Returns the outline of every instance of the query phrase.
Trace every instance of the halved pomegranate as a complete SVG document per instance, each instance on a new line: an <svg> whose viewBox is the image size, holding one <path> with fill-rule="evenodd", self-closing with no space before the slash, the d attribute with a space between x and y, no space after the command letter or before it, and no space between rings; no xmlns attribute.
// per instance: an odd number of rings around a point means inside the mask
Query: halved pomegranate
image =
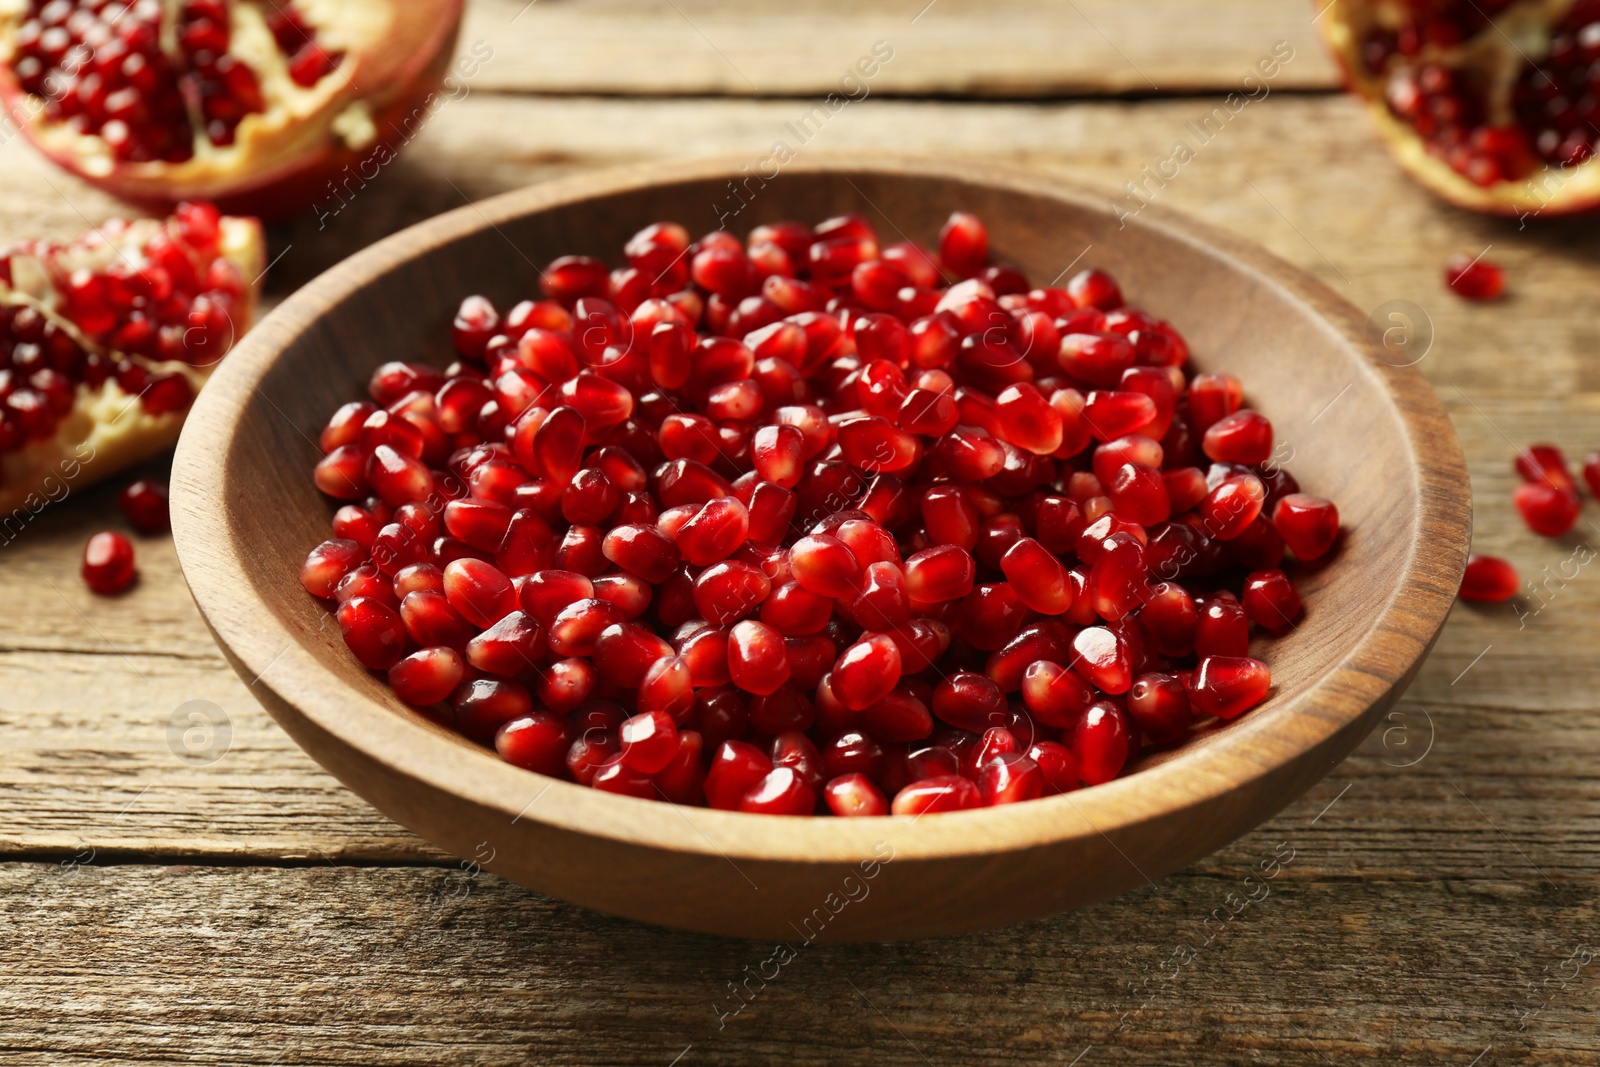
<svg viewBox="0 0 1600 1067"><path fill-rule="evenodd" d="M1343 0L1330 4L1316 0L1325 37L1345 69L1350 87L1363 97L1398 162L1423 185L1457 206L1500 215L1567 214L1600 206L1600 170L1590 162L1600 141L1600 0Z"/></svg>
<svg viewBox="0 0 1600 1067"><path fill-rule="evenodd" d="M264 258L261 225L254 219L221 216L210 204L182 204L170 219L111 220L67 244L28 240L0 250L0 515L59 496L155 454L174 442L197 389L250 321Z"/></svg>
<svg viewBox="0 0 1600 1067"><path fill-rule="evenodd" d="M452 55L463 0L18 0L0 13L0 94L17 125L51 160L126 199L153 205L204 198L232 212L281 217L310 205L345 168L384 158L397 140L414 136L418 109L439 85Z"/></svg>

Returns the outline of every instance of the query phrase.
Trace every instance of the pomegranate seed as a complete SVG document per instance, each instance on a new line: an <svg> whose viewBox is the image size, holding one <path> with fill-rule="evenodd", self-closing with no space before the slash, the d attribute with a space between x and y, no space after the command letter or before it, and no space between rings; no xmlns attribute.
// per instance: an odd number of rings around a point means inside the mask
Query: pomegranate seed
<svg viewBox="0 0 1600 1067"><path fill-rule="evenodd" d="M1240 605L1229 598L1219 597L1208 601L1200 611L1194 644L1195 654L1202 657L1217 656L1243 657L1249 653L1249 618Z"/></svg>
<svg viewBox="0 0 1600 1067"><path fill-rule="evenodd" d="M1043 794L1049 796L1072 791L1080 787L1080 781L1076 757L1069 748L1056 742L1042 741L1032 746L1026 754L1040 769L1043 781Z"/></svg>
<svg viewBox="0 0 1600 1067"><path fill-rule="evenodd" d="M1501 295L1504 285L1504 269L1480 257L1475 258L1457 254L1447 260L1444 273L1446 285L1459 296L1470 301L1490 301Z"/></svg>
<svg viewBox="0 0 1600 1067"><path fill-rule="evenodd" d="M1071 748L1077 759L1080 779L1086 785L1095 785L1111 780L1120 774L1129 756L1131 744L1127 720L1121 709L1114 703L1102 700L1091 704L1079 717L1072 730Z"/></svg>
<svg viewBox="0 0 1600 1067"><path fill-rule="evenodd" d="M1286 575L1281 570L1269 569L1251 573L1246 577L1241 597L1241 606L1251 622L1273 633L1283 632L1292 627L1302 612L1301 598Z"/></svg>
<svg viewBox="0 0 1600 1067"><path fill-rule="evenodd" d="M739 800L736 810L758 814L781 815L810 815L816 807L816 791L794 767L776 766L745 791Z"/></svg>
<svg viewBox="0 0 1600 1067"><path fill-rule="evenodd" d="M1514 493L1514 502L1526 525L1534 532L1547 537L1558 537L1569 531L1577 520L1581 502L1576 492L1542 482L1519 484Z"/></svg>
<svg viewBox="0 0 1600 1067"><path fill-rule="evenodd" d="M978 788L971 780L955 775L948 775L922 779L906 786L897 793L891 806L891 814L919 816L928 814L964 810L983 806L983 800Z"/></svg>
<svg viewBox="0 0 1600 1067"><path fill-rule="evenodd" d="M630 769L651 776L664 769L676 754L680 743L677 728L671 716L662 711L650 711L633 716L622 723L619 732L622 747L619 760Z"/></svg>
<svg viewBox="0 0 1600 1067"><path fill-rule="evenodd" d="M102 532L91 537L85 546L81 570L82 578L92 591L102 594L118 593L129 587L136 575L133 545L125 536L114 532ZM327 576L327 564L318 567L318 575L308 582L303 570L302 581L315 595L329 596L332 591L332 583L328 583L327 592L318 593L311 584L323 585L322 578ZM334 545L349 545L359 554L359 547L352 542L326 542L311 554L315 556ZM328 555L336 555L339 550L329 550ZM313 565L308 557L307 569ZM338 576L343 577L342 569Z"/></svg>
<svg viewBox="0 0 1600 1067"><path fill-rule="evenodd" d="M416 706L428 706L442 702L456 689L464 674L465 666L459 651L445 647L433 647L423 649L399 660L387 670L389 684L403 701Z"/></svg>
<svg viewBox="0 0 1600 1067"><path fill-rule="evenodd" d="M939 257L945 269L958 277L969 277L980 272L986 263L988 254L988 235L983 223L976 216L962 212L954 212L941 229L939 236Z"/></svg>
<svg viewBox="0 0 1600 1067"><path fill-rule="evenodd" d="M1586 457L1583 469L1583 474L1585 481L1593 494L1600 496L1600 452L1595 452Z"/></svg>
<svg viewBox="0 0 1600 1067"><path fill-rule="evenodd" d="M1110 310L1123 306L1123 299L1120 289L1110 275L1098 269L1086 269L1070 279L1066 287L1067 292L1079 308L1096 308L1103 311Z"/></svg>
<svg viewBox="0 0 1600 1067"><path fill-rule="evenodd" d="M1044 776L1038 764L1032 759L1020 753L1010 752L997 755L979 769L978 786L985 807L1013 803L1040 798L1044 791Z"/></svg>
<svg viewBox="0 0 1600 1067"><path fill-rule="evenodd" d="M1515 596L1521 587L1521 579L1513 565L1500 557L1472 554L1468 558L1460 591L1461 599L1482 602L1503 602Z"/></svg>
<svg viewBox="0 0 1600 1067"><path fill-rule="evenodd" d="M704 791L709 807L725 810L737 810L746 793L766 778L773 768L770 758L755 746L739 741L724 741L717 747L704 780Z"/></svg>
<svg viewBox="0 0 1600 1067"><path fill-rule="evenodd" d="M1205 534L1215 540L1226 541L1239 537L1260 514L1265 501L1265 489L1260 481L1251 474L1229 476L1216 486L1201 503L1198 510ZM1284 535L1285 543L1293 543L1288 536Z"/></svg>
<svg viewBox="0 0 1600 1067"><path fill-rule="evenodd" d="M450 698L458 725L468 736L480 741L489 742L509 722L531 715L534 710L531 697L525 688L513 680L480 678L465 680Z"/></svg>
<svg viewBox="0 0 1600 1067"><path fill-rule="evenodd" d="M1046 660L1037 660L1028 665L1022 678L1022 695L1026 707L1040 723L1057 728L1066 728L1073 725L1081 713L1093 702L1094 694L1089 685L1061 664Z"/></svg>
<svg viewBox="0 0 1600 1067"><path fill-rule="evenodd" d="M744 691L760 695L770 694L778 690L789 677L790 669L782 635L771 627L757 621L746 620L736 623L730 632L728 655L729 671L733 684Z"/></svg>
<svg viewBox="0 0 1600 1067"><path fill-rule="evenodd" d="M1514 463L1515 472L1526 482L1545 483L1560 489L1575 491L1577 487L1564 456L1557 447L1549 445L1532 445L1517 454Z"/></svg>
<svg viewBox="0 0 1600 1067"><path fill-rule="evenodd" d="M512 611L469 641L465 648L466 659L474 668L485 673L508 677L513 677L536 668L546 657L546 639L538 624L521 611Z"/></svg>
<svg viewBox="0 0 1600 1067"><path fill-rule="evenodd" d="M655 662L674 655L674 650L665 640L645 629L634 624L623 623L610 626L603 630L596 640L593 662L600 677L622 688L635 689L639 687Z"/></svg>
<svg viewBox="0 0 1600 1067"><path fill-rule="evenodd" d="M942 680L934 690L931 703L931 712L942 721L963 729L981 731L1002 723L1006 714L1006 704L1003 692L996 683L984 675L962 671L953 674Z"/></svg>
<svg viewBox="0 0 1600 1067"><path fill-rule="evenodd" d="M1225 719L1235 718L1264 699L1271 685L1270 673L1265 663L1252 658L1220 656L1202 657L1195 671L1189 690L1190 699L1195 711Z"/></svg>
<svg viewBox="0 0 1600 1067"><path fill-rule="evenodd" d="M491 564L475 559L467 558L453 561L444 568L445 594L451 606L471 623L480 627L489 627L515 609L518 602L518 597L509 579Z"/></svg>
<svg viewBox="0 0 1600 1067"><path fill-rule="evenodd" d="M707 502L679 528L674 537L682 559L691 565L704 567L726 559L747 539L749 514L744 504L733 497L720 497Z"/></svg>
<svg viewBox="0 0 1600 1067"><path fill-rule="evenodd" d="M1202 445L1205 455L1215 461L1247 465L1263 464L1271 457L1273 445L1273 432L1270 422L1254 411L1239 411L1219 419L1205 430Z"/></svg>
<svg viewBox="0 0 1600 1067"><path fill-rule="evenodd" d="M160 533L170 529L170 517L168 509L168 490L166 484L148 479L141 479L127 486L118 496L119 507L136 530L146 533Z"/></svg>
<svg viewBox="0 0 1600 1067"><path fill-rule="evenodd" d="M1275 529L1296 558L1304 561L1319 558L1330 550L1339 533L1339 518L1337 508L1328 500L1304 494L1293 493L1279 500L1272 513L1271 521Z"/></svg>
<svg viewBox="0 0 1600 1067"><path fill-rule="evenodd" d="M695 580L693 590L694 602L702 617L715 626L729 626L760 608L767 599L772 587L770 579L757 567L738 561L724 561L709 567Z"/></svg>
<svg viewBox="0 0 1600 1067"><path fill-rule="evenodd" d="M1092 625L1082 630L1073 638L1071 649L1072 669L1105 693L1114 695L1127 692L1132 682L1132 658L1125 639L1117 631Z"/></svg>
<svg viewBox="0 0 1600 1067"><path fill-rule="evenodd" d="M615 527L604 536L602 550L606 560L652 584L660 584L679 567L681 556L678 546L656 526L635 524Z"/></svg>
<svg viewBox="0 0 1600 1067"><path fill-rule="evenodd" d="M1171 674L1150 672L1136 678L1127 695L1127 714L1138 726L1143 737L1153 745L1161 746L1177 743L1187 737L1191 720L1189 696L1182 683Z"/></svg>
<svg viewBox="0 0 1600 1067"><path fill-rule="evenodd" d="M551 776L560 776L565 768L565 757L570 745L566 720L560 716L541 711L534 711L528 715L508 721L496 733L494 743L498 754L508 762L528 770Z"/></svg>
<svg viewBox="0 0 1600 1067"><path fill-rule="evenodd" d="M849 773L831 779L824 788L824 799L834 815L843 817L880 816L889 814L889 804L882 792L865 773Z"/></svg>
<svg viewBox="0 0 1600 1067"><path fill-rule="evenodd" d="M341 604L335 615L347 645L362 664L373 670L386 670L398 662L405 652L407 633L401 617L393 608L373 598L356 597ZM131 564L131 545L128 558Z"/></svg>

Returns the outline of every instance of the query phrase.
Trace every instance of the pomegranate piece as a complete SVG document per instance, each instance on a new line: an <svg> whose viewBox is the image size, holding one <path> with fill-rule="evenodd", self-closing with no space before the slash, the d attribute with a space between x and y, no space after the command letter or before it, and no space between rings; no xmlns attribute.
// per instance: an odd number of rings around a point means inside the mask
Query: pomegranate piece
<svg viewBox="0 0 1600 1067"><path fill-rule="evenodd" d="M92 591L102 594L112 594L122 592L130 586L136 575L133 545L125 536L114 532L102 532L91 537L85 546L81 569L82 578Z"/></svg>
<svg viewBox="0 0 1600 1067"><path fill-rule="evenodd" d="M1499 557L1471 554L1467 561L1459 595L1464 600L1479 602L1503 602L1515 596L1521 587L1521 579L1514 566L1509 562Z"/></svg>
<svg viewBox="0 0 1600 1067"><path fill-rule="evenodd" d="M1497 215L1561 215L1593 209L1597 199L1581 174L1594 156L1596 136L1585 124L1583 106L1572 103L1588 91L1594 8L1582 3L1515 12L1502 0L1482 5L1420 4L1387 9L1376 0L1357 0L1318 22L1346 73L1348 86L1365 100L1398 163L1430 191L1461 207ZM1571 171L1576 180L1542 184L1536 179L1543 168ZM1499 25L1508 18L1516 26L1515 41ZM1454 261L1447 268L1447 281L1462 269ZM1473 280L1473 287L1495 284Z"/></svg>
<svg viewBox="0 0 1600 1067"><path fill-rule="evenodd" d="M1504 273L1501 267L1478 256L1454 255L1446 263L1444 273L1445 283L1456 294L1466 300L1481 302L1494 300L1500 296L1504 287Z"/></svg>
<svg viewBox="0 0 1600 1067"><path fill-rule="evenodd" d="M70 242L20 240L0 249L0 349L6 353L0 373L0 509L8 513L26 504L33 511L60 494L60 481L69 480L75 490L161 452L174 442L198 387L249 324L264 264L262 228L255 220L220 216L211 205L184 204L172 219L109 220ZM148 533L166 530L164 485L147 481L132 486L123 506L135 528ZM340 472L353 476L355 485L345 498L362 497L360 463L346 463L318 476L334 484ZM140 417L122 417L136 395Z"/></svg>
<svg viewBox="0 0 1600 1067"><path fill-rule="evenodd" d="M140 2L114 7L82 0L18 7L0 26L10 56L0 76L0 92L26 134L51 160L126 200L159 203L204 196L249 213L287 216L328 195L324 185L347 168L379 166L410 138L401 122L440 86L463 8L459 0L429 0L420 7L376 0L338 5L281 2L262 8L242 0L183 0L171 3ZM470 307L456 333L470 354L484 319ZM368 132L351 131L351 114L365 117ZM335 198L321 213L336 214L343 203Z"/></svg>
<svg viewBox="0 0 1600 1067"><path fill-rule="evenodd" d="M1124 302L1114 280L1092 269L1060 288L1032 289L1020 269L985 262L982 222L958 213L945 228L937 257L906 241L885 250L864 218L759 227L746 243L721 230L692 243L682 227L660 222L636 233L617 271L595 257L561 256L542 273L542 295L501 310L482 295L464 299L451 326L451 367L391 362L373 372L367 400L342 406L322 430L314 483L337 502L330 538L307 556L302 584L332 603L351 648L411 704L450 702L456 728L515 764L610 793L751 813L856 816L952 811L1050 796L1117 778L1141 747L1184 743L1197 716L1233 717L1266 697L1271 678L1249 652L1252 623L1273 634L1293 625L1303 607L1281 563L1324 557L1338 539L1338 510L1271 466L1272 426L1244 405L1242 382L1188 370L1189 347L1173 327ZM1556 450L1537 445L1517 461L1529 489L1576 492ZM26 307L10 316L26 362L39 315Z"/></svg>

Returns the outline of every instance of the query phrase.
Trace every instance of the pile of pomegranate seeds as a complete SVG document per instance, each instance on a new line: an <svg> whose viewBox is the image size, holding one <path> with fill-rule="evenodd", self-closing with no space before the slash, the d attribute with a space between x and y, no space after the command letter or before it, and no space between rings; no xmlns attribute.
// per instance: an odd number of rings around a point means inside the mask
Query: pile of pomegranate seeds
<svg viewBox="0 0 1600 1067"><path fill-rule="evenodd" d="M175 38L170 44L162 39L163 0L31 0L15 34L12 63L22 89L44 100L46 117L84 134L97 134L120 160L130 162L183 162L195 156L196 134L214 146L233 145L240 121L248 114L264 112L266 102L259 79L250 66L229 53L234 29L227 0L175 0ZM256 6L287 62L289 75L299 86L309 87L332 70L342 56L323 52L290 0L273 0Z"/></svg>
<svg viewBox="0 0 1600 1067"><path fill-rule="evenodd" d="M1251 630L1282 634L1303 612L1282 560L1324 557L1340 533L1337 509L1270 465L1274 431L1228 374L1187 374L1189 347L1173 326L1128 305L1108 274L1089 269L1059 288L1034 288L1016 267L988 264L988 235L978 218L958 212L942 231L937 255L906 241L886 246L862 217L757 226L746 243L719 231L692 244L682 226L655 223L627 242L625 268L570 255L548 265L541 299L501 311L480 295L465 299L454 322L452 366L386 363L371 377L371 400L345 404L323 429L315 484L338 501L332 538L310 551L300 578L311 594L334 600L345 643L408 703L425 707L518 766L631 796L769 814L910 815L1026 800L1115 779L1142 747L1180 743L1202 722L1237 717L1267 696L1269 668L1249 655Z"/></svg>

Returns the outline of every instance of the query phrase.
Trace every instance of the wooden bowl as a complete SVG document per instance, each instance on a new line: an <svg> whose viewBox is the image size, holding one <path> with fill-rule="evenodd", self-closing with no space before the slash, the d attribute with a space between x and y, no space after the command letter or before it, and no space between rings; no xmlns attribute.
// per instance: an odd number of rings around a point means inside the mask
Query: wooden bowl
<svg viewBox="0 0 1600 1067"><path fill-rule="evenodd" d="M1361 741L1411 678L1440 629L1459 585L1470 531L1469 485L1461 452L1441 404L1415 369L1369 351L1367 319L1317 281L1251 245L1154 207L1120 223L1104 198L1045 178L953 164L805 157L771 180L746 179L741 160L702 161L586 174L501 196L413 226L334 267L285 302L243 340L202 392L178 447L171 493L175 540L193 595L228 659L278 721L311 756L385 814L449 851L536 890L619 915L695 931L787 941L894 939L972 931L1068 909L1166 875L1260 824L1320 779ZM1256 650L1270 663L1276 689L1267 703L1106 785L1031 803L920 818L765 818L620 797L521 771L409 709L347 652L324 604L307 595L296 578L306 551L326 536L331 507L311 483L318 431L339 403L364 396L370 370L387 359L445 360L449 322L462 296L482 291L504 307L535 292L539 267L562 253L587 253L615 261L626 238L651 220L680 219L693 231L861 211L886 235L933 242L941 222L957 207L987 220L995 254L1047 282L1081 261L1113 271L1133 302L1173 321L1189 338L1199 367L1236 374L1294 454L1289 466L1307 490L1338 502L1347 532L1335 558L1298 579L1308 610L1302 626Z"/></svg>

